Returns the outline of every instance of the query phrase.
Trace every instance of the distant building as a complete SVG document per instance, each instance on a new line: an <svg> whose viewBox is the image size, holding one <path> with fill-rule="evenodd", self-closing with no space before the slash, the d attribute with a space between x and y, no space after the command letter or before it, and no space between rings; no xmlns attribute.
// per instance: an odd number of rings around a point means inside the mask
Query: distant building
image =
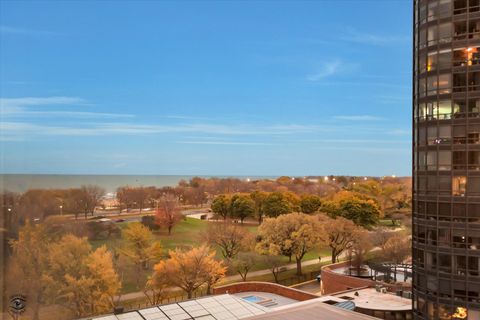
<svg viewBox="0 0 480 320"><path fill-rule="evenodd" d="M413 296L414 319L480 319L480 131L480 2L476 0L414 0L413 127Z"/></svg>

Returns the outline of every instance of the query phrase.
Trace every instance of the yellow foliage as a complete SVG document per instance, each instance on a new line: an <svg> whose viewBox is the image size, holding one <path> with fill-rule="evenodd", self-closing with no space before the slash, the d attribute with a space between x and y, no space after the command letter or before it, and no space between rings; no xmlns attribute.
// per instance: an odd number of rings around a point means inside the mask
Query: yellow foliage
<svg viewBox="0 0 480 320"><path fill-rule="evenodd" d="M136 265L145 269L148 268L148 263L151 261L155 261L160 259L162 254L162 248L160 242L156 242L150 229L139 223L131 223L123 230L122 235L126 242L126 247L121 250L121 252L130 258Z"/></svg>
<svg viewBox="0 0 480 320"><path fill-rule="evenodd" d="M215 261L215 252L211 251L206 245L186 251L178 249L169 252L170 258L159 262L154 268L154 273L149 281L149 285L157 288L162 286L169 285L179 287L187 293L190 299L193 292L203 285L211 286L225 276L226 269L221 261Z"/></svg>
<svg viewBox="0 0 480 320"><path fill-rule="evenodd" d="M112 256L105 246L99 248L93 251L90 245L85 238L79 238L72 235L66 235L58 242L50 245L48 251L48 264L49 268L43 273L41 280L47 286L46 294L48 301L62 305L71 310L79 317L111 311L113 307L113 298L117 293L121 285L117 275L113 267Z"/></svg>

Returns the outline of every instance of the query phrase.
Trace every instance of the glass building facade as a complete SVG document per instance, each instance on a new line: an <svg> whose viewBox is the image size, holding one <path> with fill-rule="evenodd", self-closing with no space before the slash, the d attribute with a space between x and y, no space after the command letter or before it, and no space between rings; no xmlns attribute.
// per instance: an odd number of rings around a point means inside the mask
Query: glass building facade
<svg viewBox="0 0 480 320"><path fill-rule="evenodd" d="M413 262L414 266L413 293L414 319L480 319L480 80L480 0L414 0L414 16L413 115Z"/></svg>

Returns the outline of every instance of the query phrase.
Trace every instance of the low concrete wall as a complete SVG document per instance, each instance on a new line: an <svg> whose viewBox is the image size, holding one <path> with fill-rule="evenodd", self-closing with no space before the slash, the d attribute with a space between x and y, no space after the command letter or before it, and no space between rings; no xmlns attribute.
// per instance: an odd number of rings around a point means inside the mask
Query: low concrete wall
<svg viewBox="0 0 480 320"><path fill-rule="evenodd" d="M334 269L345 267L349 265L349 262L343 262L325 266L322 268L321 277L321 291L322 295L327 295L356 288L369 287L373 287L377 284L380 284L391 292L395 292L396 290L411 291L411 285L403 283L387 283L379 281L375 282L374 280L363 278L359 278L335 272Z"/></svg>
<svg viewBox="0 0 480 320"><path fill-rule="evenodd" d="M329 265L322 267L321 276L321 291L322 295L327 295L356 288L365 287L370 287L375 286L375 281L370 279L360 278L354 277L339 273L337 273L333 270L335 269L348 266L350 264L347 262L338 263Z"/></svg>
<svg viewBox="0 0 480 320"><path fill-rule="evenodd" d="M299 301L303 301L318 298L318 296L310 293L287 287L278 284L266 282L241 282L213 288L213 295L229 293L230 294L253 291L254 292L266 292L275 294L292 299Z"/></svg>

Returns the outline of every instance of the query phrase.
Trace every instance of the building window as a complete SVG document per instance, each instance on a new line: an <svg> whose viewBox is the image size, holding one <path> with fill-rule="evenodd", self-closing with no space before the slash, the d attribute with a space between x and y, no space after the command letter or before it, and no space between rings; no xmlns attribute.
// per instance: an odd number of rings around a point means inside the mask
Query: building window
<svg viewBox="0 0 480 320"><path fill-rule="evenodd" d="M467 183L467 179L466 176L457 176L452 178L452 194L455 196L465 196Z"/></svg>
<svg viewBox="0 0 480 320"><path fill-rule="evenodd" d="M465 249L467 246L467 240L465 235L465 231L461 229L454 229L452 232L452 243L454 248L460 248Z"/></svg>
<svg viewBox="0 0 480 320"><path fill-rule="evenodd" d="M445 170L449 170L451 169L451 165L452 159L451 151L439 151L438 154L438 170L444 171Z"/></svg>
<svg viewBox="0 0 480 320"><path fill-rule="evenodd" d="M467 12L467 0L455 0L454 3L454 14L463 14Z"/></svg>
<svg viewBox="0 0 480 320"><path fill-rule="evenodd" d="M467 160L466 151L453 151L453 169L459 169L461 170L465 169Z"/></svg>
<svg viewBox="0 0 480 320"><path fill-rule="evenodd" d="M464 256L454 256L454 272L459 275L465 275L466 273L466 257Z"/></svg>
<svg viewBox="0 0 480 320"><path fill-rule="evenodd" d="M452 113L451 100L440 100L438 104L438 118L441 119L450 119Z"/></svg>
<svg viewBox="0 0 480 320"><path fill-rule="evenodd" d="M443 228L439 228L438 231L438 244L439 246L448 247L451 245L450 242L450 233L451 235L450 229Z"/></svg>
<svg viewBox="0 0 480 320"><path fill-rule="evenodd" d="M470 195L474 195L476 196L480 194L480 177L470 177L469 180L469 182L467 186L467 190L469 194Z"/></svg>
<svg viewBox="0 0 480 320"><path fill-rule="evenodd" d="M437 152L435 151L428 151L427 154L427 170L437 170Z"/></svg>
<svg viewBox="0 0 480 320"><path fill-rule="evenodd" d="M463 124L462 126L454 126L453 129L453 143L456 144L466 144L467 141L466 136L466 128Z"/></svg>
<svg viewBox="0 0 480 320"><path fill-rule="evenodd" d="M453 118L456 119L461 118L465 118L466 116L467 111L466 102L465 100L455 100L453 106Z"/></svg>
<svg viewBox="0 0 480 320"><path fill-rule="evenodd" d="M471 170L480 170L480 151L469 151L468 154L468 169Z"/></svg>

